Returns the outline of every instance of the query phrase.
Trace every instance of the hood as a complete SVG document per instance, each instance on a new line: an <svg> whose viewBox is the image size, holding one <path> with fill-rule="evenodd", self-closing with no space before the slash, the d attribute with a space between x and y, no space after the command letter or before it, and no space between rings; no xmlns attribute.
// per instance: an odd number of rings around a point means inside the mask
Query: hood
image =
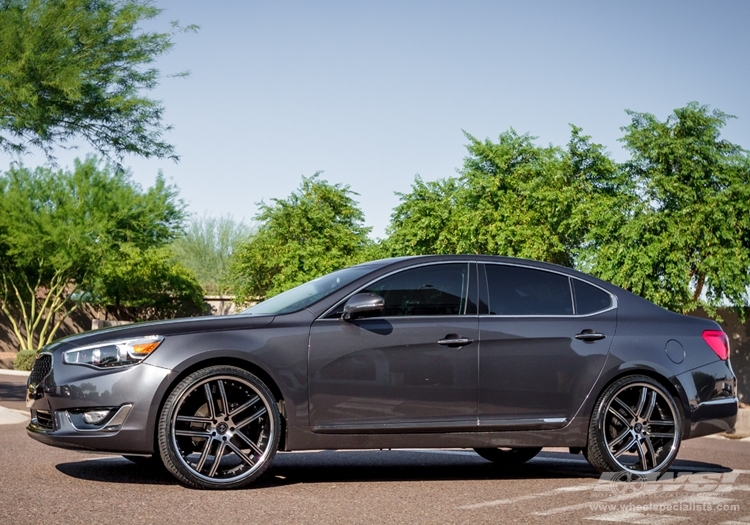
<svg viewBox="0 0 750 525"><path fill-rule="evenodd" d="M82 346L117 339L123 339L155 335L165 336L198 332L204 332L258 328L269 324L274 320L275 315L259 315L238 314L225 316L207 316L160 321L142 322L79 333L62 338L45 347L45 350L53 350L62 347Z"/></svg>

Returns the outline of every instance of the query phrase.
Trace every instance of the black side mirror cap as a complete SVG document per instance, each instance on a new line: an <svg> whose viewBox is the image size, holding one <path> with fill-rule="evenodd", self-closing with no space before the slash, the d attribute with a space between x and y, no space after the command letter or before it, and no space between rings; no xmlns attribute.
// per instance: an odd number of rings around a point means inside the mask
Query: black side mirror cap
<svg viewBox="0 0 750 525"><path fill-rule="evenodd" d="M384 299L379 295L368 293L358 293L351 297L344 306L342 320L349 321L363 317L372 316L378 313L382 312L385 304Z"/></svg>

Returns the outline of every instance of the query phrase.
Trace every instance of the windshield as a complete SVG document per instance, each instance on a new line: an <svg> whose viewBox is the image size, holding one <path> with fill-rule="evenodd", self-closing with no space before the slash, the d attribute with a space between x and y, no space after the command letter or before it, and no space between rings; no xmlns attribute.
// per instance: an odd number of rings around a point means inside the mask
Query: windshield
<svg viewBox="0 0 750 525"><path fill-rule="evenodd" d="M342 287L349 284L357 279L373 270L373 265L359 265L334 272L318 278L284 292L249 308L240 313L245 314L283 314L298 311L326 297Z"/></svg>

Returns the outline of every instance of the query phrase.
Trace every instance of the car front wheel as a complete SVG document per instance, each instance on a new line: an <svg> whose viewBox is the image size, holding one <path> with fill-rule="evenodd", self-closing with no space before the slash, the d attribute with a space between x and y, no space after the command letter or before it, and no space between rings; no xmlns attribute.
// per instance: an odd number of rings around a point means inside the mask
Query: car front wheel
<svg viewBox="0 0 750 525"><path fill-rule="evenodd" d="M587 458L592 465L601 472L623 472L636 475L658 474L666 471L676 456L681 442L682 426L680 412L672 395L658 381L646 376L627 376L616 381L605 390L598 400L590 421Z"/></svg>
<svg viewBox="0 0 750 525"><path fill-rule="evenodd" d="M221 489L238 488L251 482L261 475L270 464L277 450L279 440L280 416L274 396L259 378L243 369L231 366L211 366L192 373L180 382L167 399L161 412L158 428L159 451L165 466L177 479L192 487L206 489Z"/></svg>

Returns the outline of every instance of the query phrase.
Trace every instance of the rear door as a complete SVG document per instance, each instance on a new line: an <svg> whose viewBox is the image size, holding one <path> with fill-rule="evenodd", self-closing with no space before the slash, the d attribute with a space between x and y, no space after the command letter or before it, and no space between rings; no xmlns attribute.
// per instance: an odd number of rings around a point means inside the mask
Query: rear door
<svg viewBox="0 0 750 525"><path fill-rule="evenodd" d="M562 428L574 416L588 394L602 369L616 328L616 299L604 290L584 281L551 271L530 267L505 264L480 264L480 292L484 300L480 317L479 393L478 398L479 425L483 430Z"/></svg>

